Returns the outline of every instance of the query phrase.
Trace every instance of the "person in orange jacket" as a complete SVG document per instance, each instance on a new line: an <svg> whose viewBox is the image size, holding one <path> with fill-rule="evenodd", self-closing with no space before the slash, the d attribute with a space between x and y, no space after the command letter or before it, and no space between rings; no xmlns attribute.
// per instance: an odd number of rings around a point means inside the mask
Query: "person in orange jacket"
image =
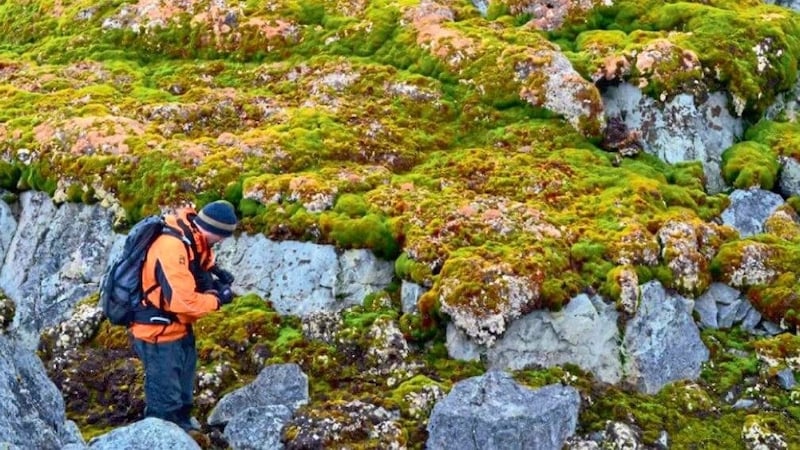
<svg viewBox="0 0 800 450"><path fill-rule="evenodd" d="M232 235L238 222L233 207L228 201L215 201L202 208L198 214L189 207L165 218L168 227L181 233L181 238L165 232L155 240L149 248L142 272L142 286L145 291L144 303L153 314L149 321L136 321L130 327L134 349L144 365L145 417L155 417L174 422L188 432L200 429L199 423L191 415L197 356L192 324L201 317L232 301L233 295L230 286L234 279L230 273L216 266L211 246Z"/></svg>

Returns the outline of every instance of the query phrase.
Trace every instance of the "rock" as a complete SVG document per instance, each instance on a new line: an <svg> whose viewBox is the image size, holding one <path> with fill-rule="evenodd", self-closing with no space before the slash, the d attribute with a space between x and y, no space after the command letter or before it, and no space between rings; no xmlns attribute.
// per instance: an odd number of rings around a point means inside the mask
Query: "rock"
<svg viewBox="0 0 800 450"><path fill-rule="evenodd" d="M711 93L706 101L697 104L691 94L679 94L661 106L656 100L643 95L642 91L627 82L608 88L603 94L606 118L622 118L627 130L638 135L638 141L646 152L654 155L671 164L684 161L700 161L703 165L706 178L706 188L711 193L718 193L725 189L725 183L722 178L720 165L722 152L729 147L742 136L743 128L742 119L729 115L727 95L723 93Z"/></svg>
<svg viewBox="0 0 800 450"><path fill-rule="evenodd" d="M116 450L120 449L133 450L197 450L201 448L186 432L174 423L155 418L147 418L127 426L115 429L90 441L88 446L92 450Z"/></svg>
<svg viewBox="0 0 800 450"><path fill-rule="evenodd" d="M619 356L619 343L620 339L617 323L618 314L613 305L606 305L601 301L592 302L587 294L581 294L572 299L563 310L558 312L542 311L535 311L513 322L500 340L487 350L487 360L492 368L522 369L526 367L550 367L570 363L592 372L599 380L609 383L617 383L622 378L622 363Z"/></svg>
<svg viewBox="0 0 800 450"><path fill-rule="evenodd" d="M3 266L0 270L0 287L17 304L17 313L13 325L23 344L32 349L37 348L39 335L43 329L56 325L69 316L73 308L78 301L97 291L108 260L108 252L112 243L111 212L97 205L66 204L56 207L46 193L28 191L19 195L22 208L16 233L10 243Z"/></svg>
<svg viewBox="0 0 800 450"><path fill-rule="evenodd" d="M409 313L417 311L417 302L421 296L427 289L417 284L403 280L401 284L401 297L402 311L405 313Z"/></svg>
<svg viewBox="0 0 800 450"><path fill-rule="evenodd" d="M356 400L346 402L333 400L320 405L315 411L300 411L286 426L287 433L292 436L286 443L286 449L293 450L339 448L359 448L362 443L368 440L372 448L387 449L404 449L403 440L405 433L400 424L400 414L396 411L391 411L377 405Z"/></svg>
<svg viewBox="0 0 800 450"><path fill-rule="evenodd" d="M72 443L79 444L83 441L74 424L66 420L64 403L60 392L48 377L39 358L15 339L0 335L0 412L0 443L6 443L24 449L59 449L63 446Z"/></svg>
<svg viewBox="0 0 800 450"><path fill-rule="evenodd" d="M683 379L695 379L699 376L702 363L708 360L709 352L700 338L699 331L691 316L692 307L686 304L691 303L679 295L667 292L659 282L651 281L641 286L642 296L639 312L627 323L623 344L623 350L627 356L624 366L625 378L643 392L655 395L666 383Z"/></svg>
<svg viewBox="0 0 800 450"><path fill-rule="evenodd" d="M492 370L481 376L470 378L455 384L451 392L434 406L427 428L429 434L427 448L432 450L447 449L469 450L518 449L560 450L568 437L574 434L580 405L580 396L574 388L557 385L551 385L535 390L528 389L518 384L506 373Z"/></svg>
<svg viewBox="0 0 800 450"><path fill-rule="evenodd" d="M776 374L776 378L779 386L785 390L790 390L796 385L796 381L795 376L793 370L789 368L785 368Z"/></svg>
<svg viewBox="0 0 800 450"><path fill-rule="evenodd" d="M729 225L736 229L742 238L758 234L763 232L765 222L784 202L781 196L772 192L758 189L743 190L739 189L730 194L730 205L722 212L721 217L725 225Z"/></svg>
<svg viewBox="0 0 800 450"><path fill-rule="evenodd" d="M446 330L446 344L449 357L464 361L472 361L480 359L482 353L485 352L485 347L474 342L462 331L458 327L452 323L448 323Z"/></svg>
<svg viewBox="0 0 800 450"><path fill-rule="evenodd" d="M737 312L741 306L744 302L742 300L738 300L731 304L727 305L723 305L719 308L718 319L719 328L727 329L732 327L735 322Z"/></svg>
<svg viewBox="0 0 800 450"><path fill-rule="evenodd" d="M265 367L253 382L224 396L209 414L208 425L213 426L224 425L248 407L261 407L273 405L283 405L293 411L302 405L308 403L309 397L307 377L296 364L278 364Z"/></svg>
<svg viewBox="0 0 800 450"><path fill-rule="evenodd" d="M788 156L784 157L781 157L781 169L779 173L778 188L781 195L786 198L791 196L800 194L800 162L793 158Z"/></svg>
<svg viewBox="0 0 800 450"><path fill-rule="evenodd" d="M694 306L694 311L698 313L701 327L715 329L719 328L717 320L718 311L717 304L712 296L704 294L696 299Z"/></svg>
<svg viewBox="0 0 800 450"><path fill-rule="evenodd" d="M380 260L367 250L350 250L337 254L336 247L290 241L277 242L269 240L262 235L242 236L221 242L217 255L222 267L236 268L237 278L233 289L238 293L252 292L269 299L279 313L303 316L322 310L335 311L354 305L360 305L368 294L386 288L395 274L392 262Z"/></svg>
<svg viewBox="0 0 800 450"><path fill-rule="evenodd" d="M284 405L269 405L267 406L246 408L230 420L224 429L224 435L230 446L234 449L265 450L280 450L284 448L281 438L282 427L292 418L292 411Z"/></svg>
<svg viewBox="0 0 800 450"><path fill-rule="evenodd" d="M757 325L761 322L762 318L761 314L754 308L753 308L751 304L747 314L741 323L742 329L752 334L755 330Z"/></svg>
<svg viewBox="0 0 800 450"><path fill-rule="evenodd" d="M623 449L636 450L643 449L642 439L640 430L634 426L619 422L609 422L606 427L605 432L605 438L604 447L616 449Z"/></svg>
<svg viewBox="0 0 800 450"><path fill-rule="evenodd" d="M741 436L746 450L786 450L788 447L784 438L780 435L771 431L767 423L762 423L760 418L756 415L751 415L746 417Z"/></svg>

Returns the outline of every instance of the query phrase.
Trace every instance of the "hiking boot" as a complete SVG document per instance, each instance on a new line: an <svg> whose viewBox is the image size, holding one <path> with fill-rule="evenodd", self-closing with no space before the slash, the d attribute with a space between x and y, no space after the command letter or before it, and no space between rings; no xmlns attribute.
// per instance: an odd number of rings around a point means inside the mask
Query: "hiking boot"
<svg viewBox="0 0 800 450"><path fill-rule="evenodd" d="M195 430L190 430L186 432L198 445L201 449L206 449L211 447L211 439L206 435L199 431Z"/></svg>

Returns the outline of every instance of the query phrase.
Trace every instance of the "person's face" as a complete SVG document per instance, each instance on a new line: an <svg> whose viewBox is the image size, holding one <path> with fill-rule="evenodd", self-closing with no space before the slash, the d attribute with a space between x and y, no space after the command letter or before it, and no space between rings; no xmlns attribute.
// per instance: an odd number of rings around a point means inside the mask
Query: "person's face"
<svg viewBox="0 0 800 450"><path fill-rule="evenodd" d="M206 236L209 246L213 245L223 240L225 238L219 235L209 232L208 231Z"/></svg>

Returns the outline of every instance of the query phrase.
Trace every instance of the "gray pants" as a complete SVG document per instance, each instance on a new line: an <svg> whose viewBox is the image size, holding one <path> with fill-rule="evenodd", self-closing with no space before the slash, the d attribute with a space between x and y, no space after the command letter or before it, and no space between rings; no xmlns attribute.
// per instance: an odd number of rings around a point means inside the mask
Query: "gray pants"
<svg viewBox="0 0 800 450"><path fill-rule="evenodd" d="M154 344L134 338L133 345L134 349L144 365L145 373L144 387L146 408L144 417L155 417L173 422L188 431L191 427L190 419L193 402L193 392L197 358L194 335L191 331L188 335L176 341Z"/></svg>

